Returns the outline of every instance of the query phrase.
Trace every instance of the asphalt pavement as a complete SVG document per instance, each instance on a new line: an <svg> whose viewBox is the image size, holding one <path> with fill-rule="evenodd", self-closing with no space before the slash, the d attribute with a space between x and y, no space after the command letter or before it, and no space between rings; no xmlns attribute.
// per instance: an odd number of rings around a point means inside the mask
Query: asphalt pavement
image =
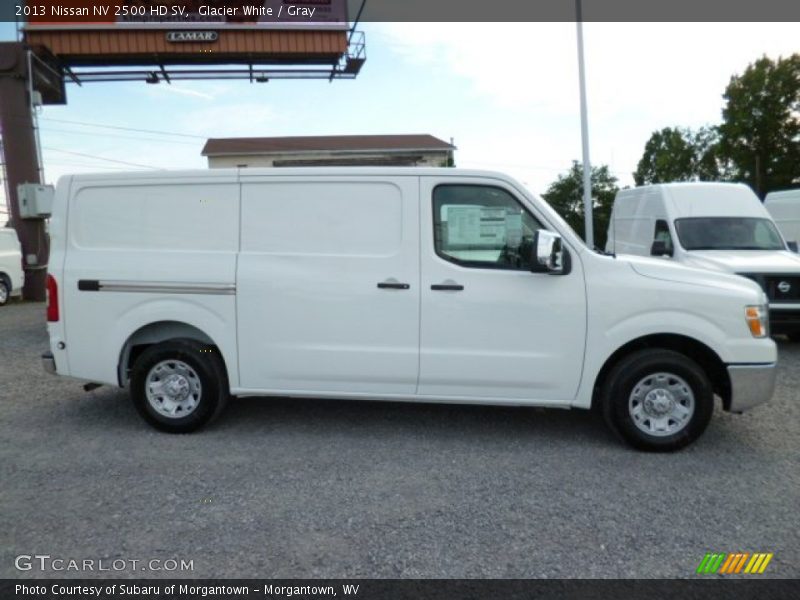
<svg viewBox="0 0 800 600"><path fill-rule="evenodd" d="M771 403L739 416L716 411L708 431L693 446L674 454L646 454L629 449L608 432L600 419L584 411L255 398L233 400L212 427L192 435L169 435L153 430L138 417L124 390L105 387L86 393L79 382L42 373L39 356L47 347L43 305L16 302L0 309L0 577L295 577L380 578L692 577L706 552L774 552L764 577L800 577L800 345L780 341L779 386ZM94 572L71 570L69 561L93 561ZM193 568L170 570L183 561Z"/></svg>

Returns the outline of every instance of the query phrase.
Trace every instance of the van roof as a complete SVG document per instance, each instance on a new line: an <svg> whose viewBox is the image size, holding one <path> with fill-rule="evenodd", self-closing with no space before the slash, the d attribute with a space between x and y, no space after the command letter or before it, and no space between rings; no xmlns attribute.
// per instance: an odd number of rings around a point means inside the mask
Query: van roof
<svg viewBox="0 0 800 600"><path fill-rule="evenodd" d="M509 176L500 172L485 170L462 169L449 167L299 167L251 168L235 168L180 170L175 171L165 170L140 171L109 173L88 173L72 175L73 180L80 182L147 180L186 179L244 179L253 177L320 176L419 176L429 175L459 177L491 177L509 180Z"/></svg>
<svg viewBox="0 0 800 600"><path fill-rule="evenodd" d="M674 182L639 187L627 192L643 191L656 192L664 198L674 218L691 217L707 217L718 216L770 218L757 196L747 185L739 183L707 182Z"/></svg>
<svg viewBox="0 0 800 600"><path fill-rule="evenodd" d="M18 239L17 233L15 229L11 227L0 227L0 236L9 237L13 236L13 240L17 241Z"/></svg>
<svg viewBox="0 0 800 600"><path fill-rule="evenodd" d="M791 222L800 224L800 189L795 189L776 192L772 192L768 194L765 200L765 206L768 211L776 222L783 224Z"/></svg>
<svg viewBox="0 0 800 600"><path fill-rule="evenodd" d="M794 189L771 192L765 197L765 204L771 204L776 203L787 204L800 203L800 188Z"/></svg>

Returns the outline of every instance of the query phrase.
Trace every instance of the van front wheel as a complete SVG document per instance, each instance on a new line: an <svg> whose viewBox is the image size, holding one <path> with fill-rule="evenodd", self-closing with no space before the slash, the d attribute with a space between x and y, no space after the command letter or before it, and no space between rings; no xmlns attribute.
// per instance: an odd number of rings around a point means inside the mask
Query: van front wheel
<svg viewBox="0 0 800 600"><path fill-rule="evenodd" d="M709 424L713 409L713 390L708 377L700 366L688 357L674 351L661 349L647 349L632 354L622 359L612 370L605 383L603 397L603 408L607 424L634 448L651 451L672 451L685 447L699 437Z"/></svg>
<svg viewBox="0 0 800 600"><path fill-rule="evenodd" d="M137 410L146 421L158 429L173 433L187 433L201 428L213 419L222 409L227 399L228 393L224 364L217 348L189 339L179 339L156 344L147 348L137 359L131 372L131 398Z"/></svg>

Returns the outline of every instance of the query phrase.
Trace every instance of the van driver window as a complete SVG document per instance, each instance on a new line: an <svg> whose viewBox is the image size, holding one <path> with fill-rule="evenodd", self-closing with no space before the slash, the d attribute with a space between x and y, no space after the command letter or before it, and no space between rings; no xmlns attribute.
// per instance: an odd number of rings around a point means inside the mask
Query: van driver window
<svg viewBox="0 0 800 600"><path fill-rule="evenodd" d="M657 220L655 224L654 242L664 242L666 250L670 253L674 251L673 242L669 229L668 224L666 220Z"/></svg>
<svg viewBox="0 0 800 600"><path fill-rule="evenodd" d="M435 188L433 195L434 229L434 239L436 254L443 258L466 267L526 270L530 268L530 258L534 233L543 227L511 194L500 188L480 185L440 185Z"/></svg>

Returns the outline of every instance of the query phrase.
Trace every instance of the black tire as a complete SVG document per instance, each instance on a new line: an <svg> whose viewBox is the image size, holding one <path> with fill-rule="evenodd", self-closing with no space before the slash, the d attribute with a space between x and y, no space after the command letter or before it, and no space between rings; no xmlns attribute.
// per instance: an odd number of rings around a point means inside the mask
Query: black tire
<svg viewBox="0 0 800 600"><path fill-rule="evenodd" d="M9 284L7 280L4 276L0 276L0 306L7 304L10 299L11 293L11 289Z"/></svg>
<svg viewBox="0 0 800 600"><path fill-rule="evenodd" d="M217 348L191 339L176 339L149 346L136 360L131 373L131 398L139 414L150 424L157 429L172 433L188 433L199 429L211 422L223 409L227 401L229 393L228 383L224 363ZM160 405L164 410L167 406L164 401L159 402L156 393L150 395L155 398L152 403L148 398L146 387L149 373L159 365L166 365L167 369L183 369L183 373L188 373L182 366L187 365L192 369L184 379L190 386L199 381L199 392L188 392L186 397L191 396L195 404L188 413L181 416L180 411L173 416L168 416L156 409L154 405Z"/></svg>
<svg viewBox="0 0 800 600"><path fill-rule="evenodd" d="M710 422L714 405L713 389L708 377L701 367L691 359L677 352L664 349L646 349L628 355L617 363L606 378L601 398L603 411L606 422L622 439L635 448L647 451L666 452L678 450L690 444L704 432ZM662 434L647 433L635 423L631 407L641 405L638 419L642 427L652 427L643 402L633 396L634 388L647 380L648 375L669 374L674 378L660 378L672 389L679 393L668 397L686 406L690 399L679 398L678 394L685 394L685 383L694 399L693 411L683 424L667 415L668 427ZM674 433L669 433L669 427L677 429ZM652 390L658 395L658 389ZM660 380L654 377L653 382Z"/></svg>

